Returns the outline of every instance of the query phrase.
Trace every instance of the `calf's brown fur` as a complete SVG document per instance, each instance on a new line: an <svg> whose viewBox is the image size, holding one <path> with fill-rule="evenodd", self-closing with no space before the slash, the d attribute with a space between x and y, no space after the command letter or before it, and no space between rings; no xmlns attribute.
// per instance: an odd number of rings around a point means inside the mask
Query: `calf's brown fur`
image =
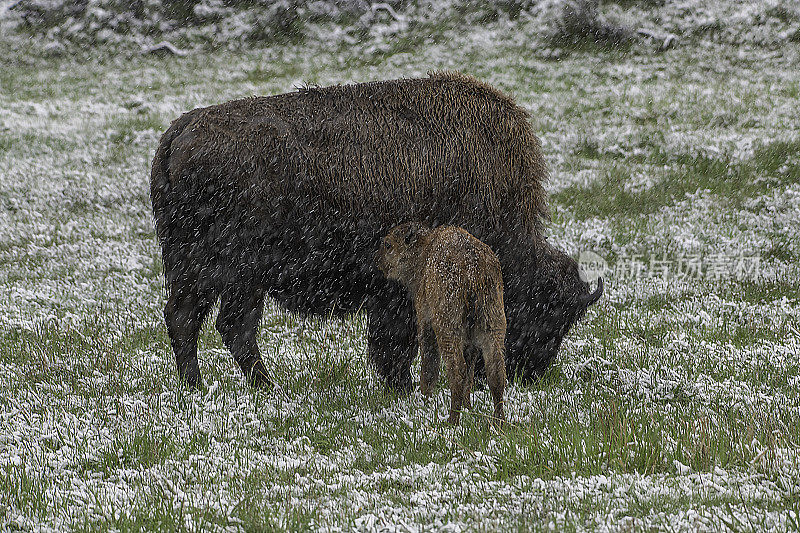
<svg viewBox="0 0 800 533"><path fill-rule="evenodd" d="M379 268L387 278L401 282L411 294L416 314L417 330L422 351L420 388L423 395L428 397L439 376L440 356L444 360L451 393L449 423L458 424L462 407L470 407L475 364L480 354L483 360L488 383L494 402L494 420L498 423L504 419L503 398L506 376L503 352L506 329L503 296L503 284L500 263L490 248L461 228L450 226L431 229L408 223L393 228L383 240L376 259Z"/></svg>

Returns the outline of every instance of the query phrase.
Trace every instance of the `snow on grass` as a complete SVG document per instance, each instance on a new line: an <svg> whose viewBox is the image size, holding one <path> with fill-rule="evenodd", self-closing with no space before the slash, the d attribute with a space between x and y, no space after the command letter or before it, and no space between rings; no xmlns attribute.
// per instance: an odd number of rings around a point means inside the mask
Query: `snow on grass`
<svg viewBox="0 0 800 533"><path fill-rule="evenodd" d="M798 529L800 386L800 207L796 53L709 43L658 54L580 51L553 61L528 53L525 34L507 35L499 25L375 59L302 46L164 59L134 58L84 63L52 58L14 64L2 74L0 98L0 479L0 522L5 528L127 530L154 529L475 530ZM609 261L606 295L566 339L554 366L536 386L508 388L509 425L500 435L485 421L491 404L486 390L477 392L476 407L456 430L442 426L449 394L442 388L430 403L386 394L366 361L365 318L359 315L339 323L301 320L268 303L258 342L277 385L273 392L250 392L210 324L201 334L200 355L208 392L191 393L179 387L161 313L164 297L148 195L149 162L162 130L184 110L247 95L285 92L305 82L326 84L416 75L438 68L460 68L510 91L529 109L552 171L550 241L574 254L593 249ZM613 269L636 255L650 268L650 260L758 258L758 268L739 275L662 276L652 272L626 278Z"/></svg>

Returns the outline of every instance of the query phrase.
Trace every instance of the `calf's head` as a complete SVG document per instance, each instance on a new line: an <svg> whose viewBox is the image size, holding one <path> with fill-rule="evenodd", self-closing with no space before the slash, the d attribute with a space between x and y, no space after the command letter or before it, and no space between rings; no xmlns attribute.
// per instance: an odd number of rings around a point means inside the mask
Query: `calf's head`
<svg viewBox="0 0 800 533"><path fill-rule="evenodd" d="M375 258L376 263L379 269L388 279L398 281L404 284L413 283L418 265L420 261L419 257L425 237L429 234L430 230L417 224L407 223L393 227L382 240Z"/></svg>

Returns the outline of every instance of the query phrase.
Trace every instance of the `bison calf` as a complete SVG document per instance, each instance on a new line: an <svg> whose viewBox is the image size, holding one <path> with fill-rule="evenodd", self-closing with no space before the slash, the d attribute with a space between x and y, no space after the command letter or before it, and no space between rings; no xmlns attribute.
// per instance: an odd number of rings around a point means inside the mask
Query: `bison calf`
<svg viewBox="0 0 800 533"><path fill-rule="evenodd" d="M440 354L445 362L451 394L449 423L458 424L462 406L470 408L475 365L479 353L482 357L494 404L494 420L497 424L504 419L503 398L506 376L503 351L506 328L503 297L503 284L499 260L488 246L461 228L448 226L431 229L408 223L393 228L383 240L376 259L379 268L388 279L397 280L409 290L415 308L419 341L422 351L420 388L423 395L428 397L438 378Z"/></svg>

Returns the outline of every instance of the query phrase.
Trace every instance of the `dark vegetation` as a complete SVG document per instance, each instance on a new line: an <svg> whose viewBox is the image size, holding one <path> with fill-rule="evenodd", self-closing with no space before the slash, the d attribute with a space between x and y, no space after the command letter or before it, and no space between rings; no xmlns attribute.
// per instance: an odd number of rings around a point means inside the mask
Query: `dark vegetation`
<svg viewBox="0 0 800 533"><path fill-rule="evenodd" d="M382 35L388 31L395 43L431 35L444 28L463 25L491 23L500 20L524 20L542 6L536 0L480 2L467 0L433 3L392 0L377 3L360 0L320 0L309 2L294 0L169 0L162 2L111 0L92 2L86 0L66 1L21 0L11 7L12 16L16 18L22 31L52 38L59 42L83 45L101 43L137 42L141 44L170 39L180 46L227 47L250 46L255 42L278 43L295 43L316 37L315 26L335 25L344 29L351 40L370 41L376 27ZM604 46L630 43L635 37L635 32L599 14L599 0L562 0L546 17L546 26L541 29L544 44L571 47L594 43Z"/></svg>

